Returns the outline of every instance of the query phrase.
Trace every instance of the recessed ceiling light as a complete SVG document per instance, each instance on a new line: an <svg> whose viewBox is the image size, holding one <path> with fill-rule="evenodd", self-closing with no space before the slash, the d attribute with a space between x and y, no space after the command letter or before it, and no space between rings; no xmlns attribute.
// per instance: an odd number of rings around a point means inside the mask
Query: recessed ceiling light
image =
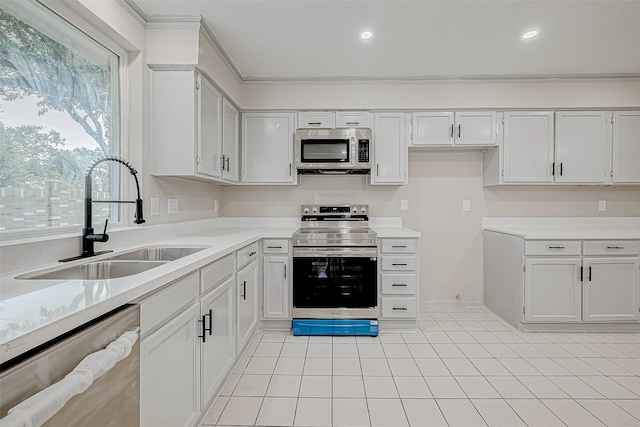
<svg viewBox="0 0 640 427"><path fill-rule="evenodd" d="M374 34L370 31L363 31L360 35L361 39L366 40L370 39L373 35Z"/></svg>
<svg viewBox="0 0 640 427"><path fill-rule="evenodd" d="M532 30L530 31L526 31L528 32L524 33L522 37L525 39L530 39L535 37L536 35L537 37L538 31L536 30Z"/></svg>

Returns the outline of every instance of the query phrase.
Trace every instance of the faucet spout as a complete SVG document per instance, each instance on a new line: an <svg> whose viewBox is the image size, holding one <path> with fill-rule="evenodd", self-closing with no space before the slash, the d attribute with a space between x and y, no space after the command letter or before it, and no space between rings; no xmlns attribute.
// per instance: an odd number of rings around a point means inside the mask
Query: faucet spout
<svg viewBox="0 0 640 427"><path fill-rule="evenodd" d="M84 226L82 232L82 253L80 256L59 260L64 262L82 258L91 257L99 254L94 251L94 242L107 242L109 238L107 231L108 218L105 222L104 230L102 234L95 234L92 224L92 207L93 203L135 203L135 215L134 224L140 224L145 223L143 216L143 202L140 196L139 182L137 178L137 171L126 161L117 157L109 156L97 160L90 166L85 177L84 217ZM137 197L135 201L110 200L92 200L92 172L97 165L107 161L111 161L119 163L128 169L135 181L137 193Z"/></svg>

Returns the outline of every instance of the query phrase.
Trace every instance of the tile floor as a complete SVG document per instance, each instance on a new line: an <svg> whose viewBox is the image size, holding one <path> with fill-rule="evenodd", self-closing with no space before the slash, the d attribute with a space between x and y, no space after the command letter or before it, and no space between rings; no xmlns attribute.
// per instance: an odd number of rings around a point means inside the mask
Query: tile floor
<svg viewBox="0 0 640 427"><path fill-rule="evenodd" d="M420 331L403 333L382 332L379 337L296 337L285 331L269 331L257 333L204 420L202 426L384 426L506 426L580 426L640 426L640 333L520 333L483 307L451 307L430 310L421 314Z"/></svg>

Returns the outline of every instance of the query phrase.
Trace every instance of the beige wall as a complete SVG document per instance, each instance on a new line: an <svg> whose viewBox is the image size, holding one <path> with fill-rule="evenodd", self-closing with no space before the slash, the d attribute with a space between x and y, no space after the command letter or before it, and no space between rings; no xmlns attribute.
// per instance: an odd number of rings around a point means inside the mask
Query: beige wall
<svg viewBox="0 0 640 427"><path fill-rule="evenodd" d="M482 183L482 152L443 152L411 151L409 155L409 184L401 187L381 187L367 185L367 176L333 177L301 176L299 187L223 187L222 192L221 216L299 216L299 205L307 203L369 203L372 216L402 216L404 225L422 233L420 249L421 301L450 301L459 292L464 303L482 301L482 248L481 217L489 216L640 216L640 189L636 187L499 187L483 188ZM471 199L471 212L462 212L462 199ZM607 200L607 212L598 212L598 200ZM409 211L400 211L400 199L409 200Z"/></svg>

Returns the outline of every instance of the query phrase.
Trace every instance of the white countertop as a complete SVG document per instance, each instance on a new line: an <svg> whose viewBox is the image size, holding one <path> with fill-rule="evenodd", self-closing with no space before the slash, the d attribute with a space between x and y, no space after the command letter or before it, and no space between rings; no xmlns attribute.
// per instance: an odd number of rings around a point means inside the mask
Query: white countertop
<svg viewBox="0 0 640 427"><path fill-rule="evenodd" d="M488 217L483 219L483 230L496 232L518 236L532 240L550 240L554 239L577 240L599 239L598 240L640 239L640 217L617 217L537 218L502 218Z"/></svg>
<svg viewBox="0 0 640 427"><path fill-rule="evenodd" d="M130 303L171 282L251 243L263 238L290 238L299 227L298 222L294 225L289 221L269 221L258 227L261 220L247 221L225 221L225 225L191 234L159 240L151 240L119 249L115 252L95 257L90 261L97 261L111 257L118 253L130 251L140 247L153 246L193 247L202 246L206 249L135 275L116 279L93 281L71 280L19 280L14 277L29 272L61 268L60 264L56 262L9 272L1 276L0 303L0 364L7 361L121 306ZM417 238L420 233L404 228L395 221L375 221L371 227L380 237ZM87 260L78 260L65 265L83 264Z"/></svg>

